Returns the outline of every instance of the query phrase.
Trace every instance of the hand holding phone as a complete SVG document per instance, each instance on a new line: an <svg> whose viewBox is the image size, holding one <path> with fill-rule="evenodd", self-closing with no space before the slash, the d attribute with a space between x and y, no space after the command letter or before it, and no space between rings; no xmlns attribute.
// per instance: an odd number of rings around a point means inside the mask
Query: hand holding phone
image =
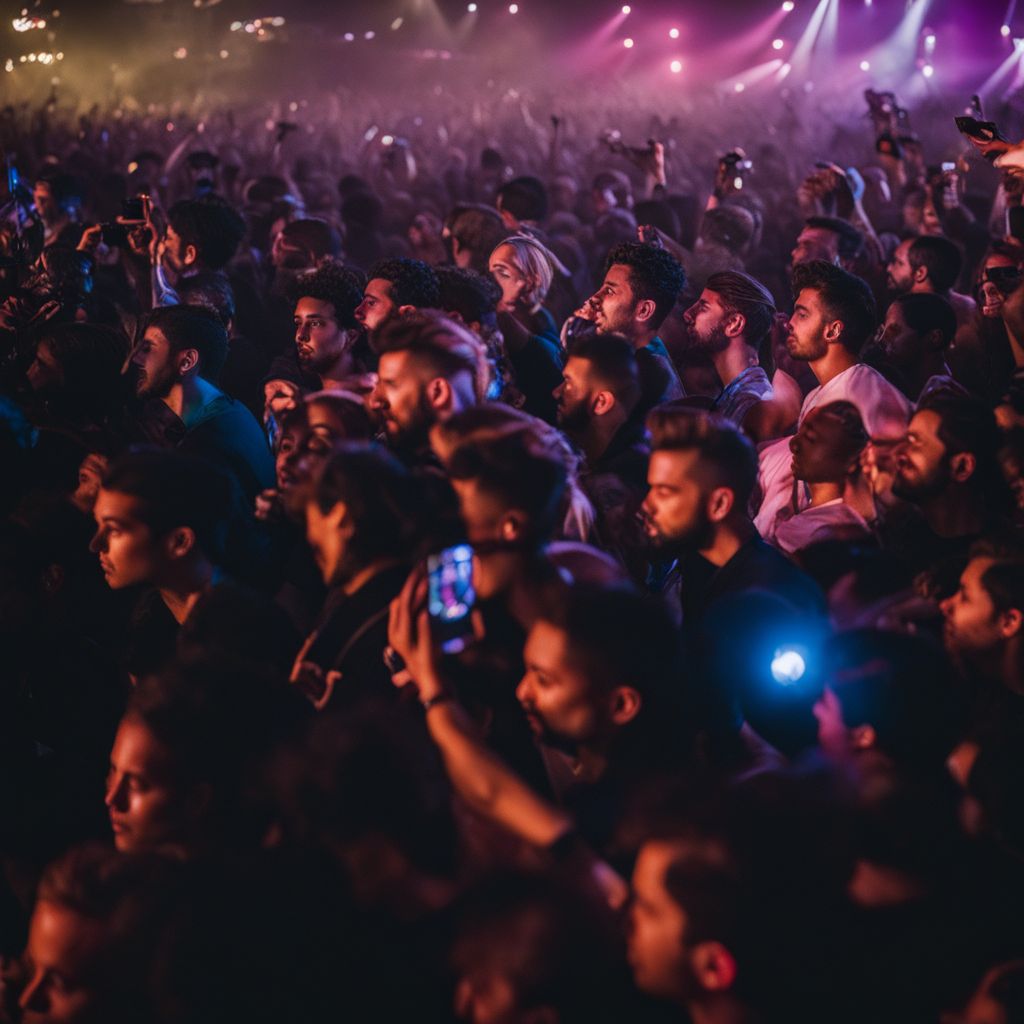
<svg viewBox="0 0 1024 1024"><path fill-rule="evenodd" d="M475 603L475 592L473 584L473 550L468 544L460 544L446 549L428 558L428 609L432 630L442 651L455 654L464 648L474 635L471 613Z"/></svg>

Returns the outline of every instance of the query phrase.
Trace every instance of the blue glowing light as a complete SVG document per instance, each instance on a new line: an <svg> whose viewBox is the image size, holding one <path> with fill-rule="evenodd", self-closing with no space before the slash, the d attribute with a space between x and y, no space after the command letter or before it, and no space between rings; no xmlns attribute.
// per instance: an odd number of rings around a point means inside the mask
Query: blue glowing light
<svg viewBox="0 0 1024 1024"><path fill-rule="evenodd" d="M803 653L791 646L777 648L771 663L771 672L775 681L784 686L789 686L799 682L806 672L806 662Z"/></svg>

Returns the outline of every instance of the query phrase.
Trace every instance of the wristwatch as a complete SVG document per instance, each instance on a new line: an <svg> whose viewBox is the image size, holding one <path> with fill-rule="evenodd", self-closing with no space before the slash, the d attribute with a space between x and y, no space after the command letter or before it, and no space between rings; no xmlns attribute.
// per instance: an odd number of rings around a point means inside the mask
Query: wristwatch
<svg viewBox="0 0 1024 1024"><path fill-rule="evenodd" d="M448 702L452 700L451 694L441 693L420 702L425 714L429 712L432 708L440 704Z"/></svg>

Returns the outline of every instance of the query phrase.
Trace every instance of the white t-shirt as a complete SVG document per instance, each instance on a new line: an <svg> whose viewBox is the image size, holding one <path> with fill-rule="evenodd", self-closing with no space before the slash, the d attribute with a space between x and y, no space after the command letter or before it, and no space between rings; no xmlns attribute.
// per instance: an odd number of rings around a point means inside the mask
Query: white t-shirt
<svg viewBox="0 0 1024 1024"><path fill-rule="evenodd" d="M856 364L809 392L801 407L799 422L814 408L841 400L849 401L858 408L870 439L880 441L896 441L904 435L913 411L911 402L878 372L865 364ZM758 482L763 499L753 522L763 537L771 537L776 518L791 500L793 491L792 458L788 436L765 443L760 449ZM797 499L805 506L807 500L801 487Z"/></svg>
<svg viewBox="0 0 1024 1024"><path fill-rule="evenodd" d="M789 518L778 517L774 525L774 535L769 539L784 552L790 555L816 542L837 538L850 539L859 535L870 536L870 527L861 515L851 506L845 503L840 497L818 506L807 508Z"/></svg>

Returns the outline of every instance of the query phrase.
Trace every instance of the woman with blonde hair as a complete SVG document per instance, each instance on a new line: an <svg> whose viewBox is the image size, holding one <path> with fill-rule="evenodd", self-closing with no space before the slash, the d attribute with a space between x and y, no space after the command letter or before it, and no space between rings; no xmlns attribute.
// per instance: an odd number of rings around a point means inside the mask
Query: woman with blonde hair
<svg viewBox="0 0 1024 1024"><path fill-rule="evenodd" d="M486 403L468 409L433 427L430 436L431 448L444 465L462 444L472 440L488 440L520 433L527 435L535 448L556 458L564 464L567 475L565 513L561 532L564 539L586 541L591 534L595 517L594 508L579 483L580 458L560 431L534 416L502 403Z"/></svg>
<svg viewBox="0 0 1024 1024"><path fill-rule="evenodd" d="M525 410L549 423L555 423L556 405L552 392L560 385L563 356L558 328L551 314L543 305L556 273L567 273L558 258L536 239L526 235L513 235L496 247L490 255L489 270L502 292L498 307L498 324L504 337L506 352L515 374L518 387L525 397Z"/></svg>

